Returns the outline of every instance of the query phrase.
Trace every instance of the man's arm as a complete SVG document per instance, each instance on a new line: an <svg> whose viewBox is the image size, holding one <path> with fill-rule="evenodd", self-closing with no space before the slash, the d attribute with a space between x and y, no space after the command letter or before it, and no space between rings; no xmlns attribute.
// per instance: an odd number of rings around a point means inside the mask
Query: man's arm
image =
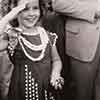
<svg viewBox="0 0 100 100"><path fill-rule="evenodd" d="M84 2L77 0L51 0L53 1L52 4L54 11L61 13L68 16L72 16L72 17L81 19L86 20L92 22L93 22L96 14L97 10L98 3L96 2Z"/></svg>

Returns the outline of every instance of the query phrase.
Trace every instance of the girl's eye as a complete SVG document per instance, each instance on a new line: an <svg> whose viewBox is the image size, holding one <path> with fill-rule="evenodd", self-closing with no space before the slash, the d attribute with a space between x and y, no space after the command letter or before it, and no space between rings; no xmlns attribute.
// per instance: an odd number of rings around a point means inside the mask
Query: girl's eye
<svg viewBox="0 0 100 100"><path fill-rule="evenodd" d="M26 11L30 9L31 9L31 8L26 6L24 10L22 11ZM36 6L34 7L32 7L33 10L36 10L40 8Z"/></svg>
<svg viewBox="0 0 100 100"><path fill-rule="evenodd" d="M33 9L40 9L38 8L40 7L37 6L33 7Z"/></svg>

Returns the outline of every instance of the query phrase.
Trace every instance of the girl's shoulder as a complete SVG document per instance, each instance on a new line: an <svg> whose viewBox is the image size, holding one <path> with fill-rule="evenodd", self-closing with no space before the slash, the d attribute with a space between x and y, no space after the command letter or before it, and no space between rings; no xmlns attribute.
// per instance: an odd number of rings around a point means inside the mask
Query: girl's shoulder
<svg viewBox="0 0 100 100"><path fill-rule="evenodd" d="M47 35L51 46L55 46L56 42L58 38L57 34L46 30L45 28L41 27L39 27L39 30L44 31Z"/></svg>
<svg viewBox="0 0 100 100"><path fill-rule="evenodd" d="M58 37L56 33L54 33L47 31L48 36L50 41L50 44L53 46L55 46L56 42L58 38Z"/></svg>
<svg viewBox="0 0 100 100"><path fill-rule="evenodd" d="M46 30L46 29L42 27L38 27L38 30L40 30L45 33L47 34L49 41L51 46L55 46L56 42L58 38L57 34Z"/></svg>

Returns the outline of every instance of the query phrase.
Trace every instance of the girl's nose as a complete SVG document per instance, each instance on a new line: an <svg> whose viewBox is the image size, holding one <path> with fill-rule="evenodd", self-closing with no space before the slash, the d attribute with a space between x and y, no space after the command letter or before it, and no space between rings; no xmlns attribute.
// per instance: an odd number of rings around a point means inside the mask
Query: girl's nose
<svg viewBox="0 0 100 100"><path fill-rule="evenodd" d="M35 11L32 10L34 9L30 9L29 12L30 15L34 15Z"/></svg>

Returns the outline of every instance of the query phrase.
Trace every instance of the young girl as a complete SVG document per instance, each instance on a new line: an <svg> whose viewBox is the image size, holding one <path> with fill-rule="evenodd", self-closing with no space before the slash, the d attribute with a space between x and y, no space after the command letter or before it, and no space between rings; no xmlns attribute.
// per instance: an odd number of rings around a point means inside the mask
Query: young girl
<svg viewBox="0 0 100 100"><path fill-rule="evenodd" d="M12 76L9 93L9 95L8 99L11 100L57 100L49 87L50 83L55 89L62 88L63 80L61 76L61 74L62 64L55 45L56 43L57 35L54 33L47 32L42 26L41 21L43 14L42 8L41 4L42 4L41 0L8 0L9 5L10 5L8 10L11 9L11 11L1 19L0 24L0 34L5 45L2 46L2 49L8 47L8 49L12 63L14 64L14 70ZM5 28L8 23L10 23L15 27L13 27L9 29L5 32ZM9 40L9 41L3 37L7 37L8 34ZM13 24L13 22L15 23L17 24Z"/></svg>

